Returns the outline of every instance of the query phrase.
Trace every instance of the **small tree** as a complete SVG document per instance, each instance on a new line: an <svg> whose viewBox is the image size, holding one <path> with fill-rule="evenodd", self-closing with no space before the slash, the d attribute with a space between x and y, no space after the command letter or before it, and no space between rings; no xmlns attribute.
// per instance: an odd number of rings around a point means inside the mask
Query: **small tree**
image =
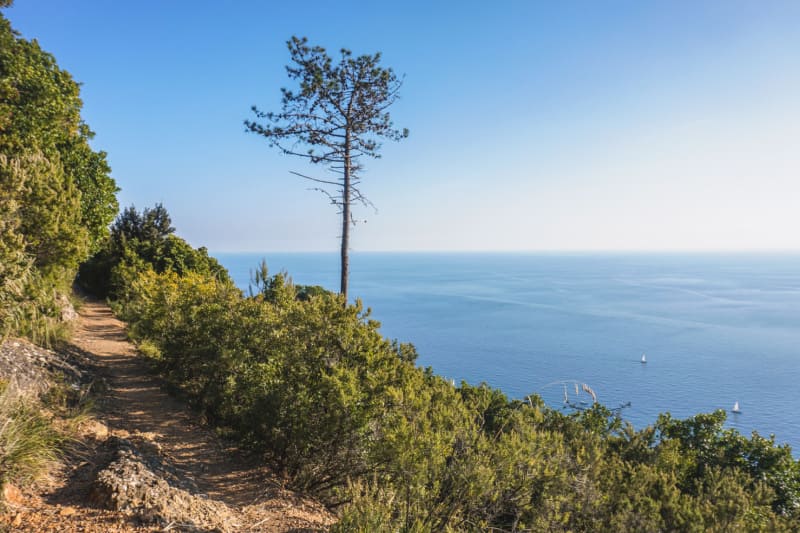
<svg viewBox="0 0 800 533"><path fill-rule="evenodd" d="M342 215L341 256L341 277L340 292L347 301L349 270L349 244L350 226L355 223L351 208L353 202L372 205L359 189L363 156L379 158L380 139L399 140L408 136L408 129L395 129L387 110L397 99L402 82L391 69L380 67L381 53L353 57L351 51L342 48L339 61L336 65L323 47L308 47L307 39L293 36L287 43L293 64L286 67L289 78L299 82L299 88L295 91L282 88L282 110L276 113L260 111L256 106L252 107L254 114L266 123L245 120L247 130L264 136L283 153L307 158L312 163L325 165L334 175L331 179L321 179L296 172L292 173L315 183L314 189L326 194Z"/></svg>

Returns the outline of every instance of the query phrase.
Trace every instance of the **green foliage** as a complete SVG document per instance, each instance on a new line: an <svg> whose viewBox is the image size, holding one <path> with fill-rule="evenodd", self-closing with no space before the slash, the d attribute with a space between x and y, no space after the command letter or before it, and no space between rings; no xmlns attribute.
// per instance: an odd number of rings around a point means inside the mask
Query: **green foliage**
<svg viewBox="0 0 800 533"><path fill-rule="evenodd" d="M191 272L214 276L225 281L229 280L227 272L214 258L209 256L206 248L194 249L185 241L175 235L168 212L160 203L153 208L146 208L140 213L132 206L124 210L112 225L110 235L98 252L80 267L78 281L84 289L96 295L118 298L140 271L151 267L156 273L173 272L182 275Z"/></svg>
<svg viewBox="0 0 800 533"><path fill-rule="evenodd" d="M25 253L34 259L34 264L45 278L49 278L55 281L71 281L80 261L84 259L88 251L88 232L82 225L80 217L80 195L73 181L67 178L62 166L47 159L41 153L22 157L18 160L23 177L23 191L19 199L20 231L25 238Z"/></svg>
<svg viewBox="0 0 800 533"><path fill-rule="evenodd" d="M109 224L117 210L116 185L110 176L105 154L91 150L89 142L93 134L80 117L81 104L79 86L66 71L59 68L53 56L43 51L36 41L27 41L14 31L6 18L0 14L0 336L12 333L29 336L35 340L52 339L60 328L58 297L69 290L78 266L106 237Z"/></svg>
<svg viewBox="0 0 800 533"><path fill-rule="evenodd" d="M419 523L406 523L401 520L396 511L398 503L394 492L376 479L372 478L367 480L352 482L346 487L346 493L350 495L350 501L340 514L338 522L330 528L331 533L359 533L413 531L425 531Z"/></svg>
<svg viewBox="0 0 800 533"><path fill-rule="evenodd" d="M70 262L70 246L77 243L69 238L67 226L58 221L32 228L26 236L22 229L24 223L33 219L29 214L41 208L42 204L33 201L31 197L41 194L41 189L37 186L53 177L46 172L36 172L37 164L27 165L17 159L12 159L0 154L0 340L11 333L28 337L39 344L48 344L65 335L65 327L59 320L58 290L63 286L58 279L64 272L64 262ZM43 221L49 220L50 212L40 214ZM48 168L46 160L40 160L41 164ZM51 262L45 258L60 258ZM69 220L68 214L62 220Z"/></svg>
<svg viewBox="0 0 800 533"><path fill-rule="evenodd" d="M79 95L79 86L68 72L59 68L53 56L41 50L37 42L24 40L14 32L6 19L0 14L0 133L0 154L30 162L37 167L35 171L62 175L52 177L49 189L60 194L60 200L69 203L60 205L56 211L75 218L67 224L71 231L83 230L83 248L70 255L66 266L75 265L86 257L88 250L96 246L107 234L107 227L117 212L116 185L110 176L105 153L93 151L88 144L93 134L80 115L82 104ZM37 223L35 219L23 217L23 230ZM42 168L43 160L47 161L48 168ZM44 201L58 201L45 196ZM39 208L31 217L43 212Z"/></svg>
<svg viewBox="0 0 800 533"><path fill-rule="evenodd" d="M601 404L567 414L547 408L537 395L514 401L487 385L454 387L429 370L416 367L414 346L386 341L360 304L344 306L341 296L295 287L285 273L270 276L264 263L254 273L249 297L244 297L230 282L202 272L158 272L150 265L128 267L117 309L130 322L133 335L157 354L156 364L170 381L183 389L213 423L256 450L284 472L293 487L316 495L338 510L342 519L333 531L570 531L787 531L799 528L797 466L788 448L754 434L750 439L723 428L724 413L712 413L678 421L664 414L654 426L637 431Z"/></svg>
<svg viewBox="0 0 800 533"><path fill-rule="evenodd" d="M725 411L719 410L713 413L697 415L685 420L673 420L668 413L660 416L655 426L663 443L672 440L679 442L679 451L683 457L682 486L688 491L698 488L691 484L704 477L707 469L718 469L733 468L750 476L751 480L750 487L755 489L755 482L762 482L774 492L773 506L776 511L800 517L800 464L793 459L790 448L786 445L777 446L773 437L766 439L754 432L750 440L733 430L722 430L726 417Z"/></svg>
<svg viewBox="0 0 800 533"><path fill-rule="evenodd" d="M32 274L32 258L25 254L25 242L19 230L20 218L18 213L20 194L23 186L22 173L17 162L9 160L6 156L0 155L0 340L13 330L13 325L18 316L19 305L22 300L25 288Z"/></svg>

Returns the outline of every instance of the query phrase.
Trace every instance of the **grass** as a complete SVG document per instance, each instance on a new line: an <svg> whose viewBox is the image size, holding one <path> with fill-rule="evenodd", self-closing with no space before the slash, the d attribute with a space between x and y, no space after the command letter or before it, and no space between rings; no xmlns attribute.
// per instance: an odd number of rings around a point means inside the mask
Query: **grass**
<svg viewBox="0 0 800 533"><path fill-rule="evenodd" d="M50 420L43 415L39 401L31 395L22 393L7 382L0 382L0 486L8 482L27 484L38 482L45 478L53 465L57 462L64 439L53 426Z"/></svg>

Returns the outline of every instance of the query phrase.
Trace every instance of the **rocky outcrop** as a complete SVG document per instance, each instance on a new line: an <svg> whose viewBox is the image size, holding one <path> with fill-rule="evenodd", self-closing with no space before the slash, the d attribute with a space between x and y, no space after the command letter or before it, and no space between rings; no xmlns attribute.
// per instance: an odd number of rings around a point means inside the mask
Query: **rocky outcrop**
<svg viewBox="0 0 800 533"><path fill-rule="evenodd" d="M54 356L53 352L36 346L20 339L10 339L0 345L0 379L14 382L22 390L31 390L37 392L42 392L48 388L50 375L47 369L48 363Z"/></svg>
<svg viewBox="0 0 800 533"><path fill-rule="evenodd" d="M58 294L56 298L56 303L60 309L59 315L61 322L71 323L76 321L79 317L79 315L75 309L69 297L63 294Z"/></svg>
<svg viewBox="0 0 800 533"><path fill-rule="evenodd" d="M76 351L69 351L63 350L58 352L35 345L23 339L11 338L0 344L0 380L11 381L21 390L32 393L42 393L52 386L55 377L59 381L76 390L87 387L94 379L86 357Z"/></svg>
<svg viewBox="0 0 800 533"><path fill-rule="evenodd" d="M193 481L182 475L158 451L154 443L140 442L111 436L104 445L110 452L111 462L97 474L90 493L91 500L107 509L121 512L136 518L143 523L208 531L232 531L240 528L234 513L222 502L209 500L207 496L201 493Z"/></svg>

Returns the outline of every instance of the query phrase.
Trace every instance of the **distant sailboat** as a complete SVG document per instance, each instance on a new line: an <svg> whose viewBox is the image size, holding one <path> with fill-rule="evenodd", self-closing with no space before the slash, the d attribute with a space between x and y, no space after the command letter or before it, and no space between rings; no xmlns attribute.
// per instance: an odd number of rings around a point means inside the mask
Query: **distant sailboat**
<svg viewBox="0 0 800 533"><path fill-rule="evenodd" d="M569 401L568 396L566 384L564 384L564 401L565 405Z"/></svg>
<svg viewBox="0 0 800 533"><path fill-rule="evenodd" d="M641 362L642 364L646 364L647 362L646 358L646 354L643 353L641 358Z"/></svg>
<svg viewBox="0 0 800 533"><path fill-rule="evenodd" d="M732 411L734 413L741 413L740 407L738 402L737 400L734 404Z"/></svg>

